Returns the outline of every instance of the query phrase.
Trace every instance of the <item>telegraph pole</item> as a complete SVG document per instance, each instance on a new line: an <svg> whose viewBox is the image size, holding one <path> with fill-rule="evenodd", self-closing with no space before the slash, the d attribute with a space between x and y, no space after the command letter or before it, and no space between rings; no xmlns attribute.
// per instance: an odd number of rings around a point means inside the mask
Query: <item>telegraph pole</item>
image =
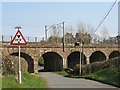
<svg viewBox="0 0 120 90"><path fill-rule="evenodd" d="M59 27L61 27L63 31L63 36L62 40L63 46L63 52L65 52L64 48L65 46L65 37L64 33L65 27L65 22L63 22L56 25L60 25ZM61 25L62 24L62 27Z"/></svg>
<svg viewBox="0 0 120 90"><path fill-rule="evenodd" d="M45 24L45 39L47 42L47 26Z"/></svg>
<svg viewBox="0 0 120 90"><path fill-rule="evenodd" d="M63 41L62 39L63 47L63 52L65 52L64 47L65 49L65 37L64 33L65 27L65 22L63 22L56 25L58 25L60 24L60 27L63 29ZM52 29L53 25L49 27L45 25L45 38L47 42L47 32L51 27ZM62 27L61 25L62 24ZM47 27L48 27L48 28L47 29Z"/></svg>
<svg viewBox="0 0 120 90"><path fill-rule="evenodd" d="M45 39L47 42L47 31L54 26L52 25L49 27L45 25Z"/></svg>
<svg viewBox="0 0 120 90"><path fill-rule="evenodd" d="M65 43L65 39L64 32L64 22L62 23L63 25L63 53L65 51L64 48L65 44L64 46Z"/></svg>

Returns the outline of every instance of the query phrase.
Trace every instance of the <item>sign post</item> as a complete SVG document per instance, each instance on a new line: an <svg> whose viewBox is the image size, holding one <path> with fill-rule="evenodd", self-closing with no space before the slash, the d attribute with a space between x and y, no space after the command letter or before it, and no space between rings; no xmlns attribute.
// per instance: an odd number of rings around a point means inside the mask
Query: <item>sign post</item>
<svg viewBox="0 0 120 90"><path fill-rule="evenodd" d="M21 75L21 66L20 53L20 46L22 45L26 45L27 43L25 39L19 29L22 27L16 27L18 30L13 39L10 43L10 45L17 45L18 47L18 57L19 55L18 60L18 79L20 85L22 80L21 79L22 76Z"/></svg>
<svg viewBox="0 0 120 90"><path fill-rule="evenodd" d="M20 53L20 44L19 47L19 55L18 66L19 70L18 68L18 78L20 85L21 83L21 66Z"/></svg>
<svg viewBox="0 0 120 90"><path fill-rule="evenodd" d="M80 74L81 76L82 69L81 65L82 67L82 42L81 40L80 49Z"/></svg>

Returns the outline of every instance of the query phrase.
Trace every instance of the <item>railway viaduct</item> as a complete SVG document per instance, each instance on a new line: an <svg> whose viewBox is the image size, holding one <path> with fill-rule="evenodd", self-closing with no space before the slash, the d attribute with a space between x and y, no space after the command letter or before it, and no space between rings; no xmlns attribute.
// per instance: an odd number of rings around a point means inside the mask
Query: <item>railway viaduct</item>
<svg viewBox="0 0 120 90"><path fill-rule="evenodd" d="M99 47L95 47L91 46L87 47L83 47L83 52L80 51L80 48L82 47L65 47L65 52L63 52L62 47L42 47L36 46L32 47L28 46L22 46L21 49L21 57L25 58L26 62L27 61L29 69L31 66L31 70L28 72L38 72L38 59L42 56L44 59L44 68L49 71L52 70L54 71L61 70L64 68L68 68L66 67L72 68L77 64L79 64L80 60L80 52L82 55L82 64L89 64L96 61L106 60L107 59L119 56L120 55L119 48L118 46L106 47L108 46ZM2 56L4 57L9 55L13 55L17 56L18 54L18 47L12 46L3 46L2 49Z"/></svg>

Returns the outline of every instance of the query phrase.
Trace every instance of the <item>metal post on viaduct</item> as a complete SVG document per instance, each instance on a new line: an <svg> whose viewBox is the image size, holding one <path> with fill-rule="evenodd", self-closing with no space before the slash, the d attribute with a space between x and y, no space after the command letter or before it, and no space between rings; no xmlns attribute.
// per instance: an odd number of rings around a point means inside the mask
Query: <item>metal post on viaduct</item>
<svg viewBox="0 0 120 90"><path fill-rule="evenodd" d="M66 67L72 68L77 64L79 64L80 52L80 47L65 47L65 52L63 52L62 47L32 47L25 46L21 47L21 57L25 58L26 62L27 60L28 66L28 67L32 66L35 73L38 72L38 59L42 56L44 59L44 65L48 65L49 67L49 68L44 66L44 68L48 69L49 70L61 70L63 68L68 68ZM111 58L116 57L120 54L119 49L120 48L114 46L112 47L84 47L83 50L82 55L83 59L82 60L82 64L87 64L91 63L95 61L104 60ZM4 57L10 55L17 55L18 51L18 47L7 46L3 46L5 47L2 47L2 56Z"/></svg>

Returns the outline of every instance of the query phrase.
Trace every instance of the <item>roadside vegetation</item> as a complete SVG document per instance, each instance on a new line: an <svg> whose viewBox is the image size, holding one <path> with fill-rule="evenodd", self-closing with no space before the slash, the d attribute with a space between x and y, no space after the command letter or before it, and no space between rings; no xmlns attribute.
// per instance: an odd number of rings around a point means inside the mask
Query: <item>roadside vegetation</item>
<svg viewBox="0 0 120 90"><path fill-rule="evenodd" d="M115 57L117 58L113 58L105 61L100 62L96 62L85 66L82 66L82 75L79 75L79 66L75 67L75 69L65 69L65 70L61 72L57 72L57 74L64 75L62 76L73 78L82 78L89 79L97 81L108 84L115 86L120 87L120 57Z"/></svg>
<svg viewBox="0 0 120 90"><path fill-rule="evenodd" d="M94 73L92 73L87 75L83 75L80 77L87 79L89 79L97 81L108 84L113 85L119 87L120 87L120 72L118 72L117 68L113 67L109 68L107 68Z"/></svg>
<svg viewBox="0 0 120 90"><path fill-rule="evenodd" d="M47 88L45 81L40 77L33 75L29 73L25 73L27 74L23 74L22 77L22 83L20 84L17 82L15 76L12 75L8 76L3 76L2 81L2 88L43 88L43 89Z"/></svg>
<svg viewBox="0 0 120 90"><path fill-rule="evenodd" d="M2 86L2 77L0 75L0 90L1 90Z"/></svg>
<svg viewBox="0 0 120 90"><path fill-rule="evenodd" d="M21 66L22 70L22 82L20 85L18 82L18 73L17 75L18 70L18 66L13 66L16 65L17 65L18 57L16 56L6 56L8 57L4 57L2 61L5 61L1 63L3 64L2 67L3 68L2 75L2 86L3 90L6 88L12 88L12 90L13 90L14 87L14 90L16 90L18 88L22 89L27 88L25 89L33 88L34 90L36 89L40 89L38 88L46 90L47 86L46 82L41 77L36 75L37 74L32 73L28 73L26 69L26 65L25 67L23 66ZM21 57L21 61L23 60ZM15 63L14 65L11 63Z"/></svg>

